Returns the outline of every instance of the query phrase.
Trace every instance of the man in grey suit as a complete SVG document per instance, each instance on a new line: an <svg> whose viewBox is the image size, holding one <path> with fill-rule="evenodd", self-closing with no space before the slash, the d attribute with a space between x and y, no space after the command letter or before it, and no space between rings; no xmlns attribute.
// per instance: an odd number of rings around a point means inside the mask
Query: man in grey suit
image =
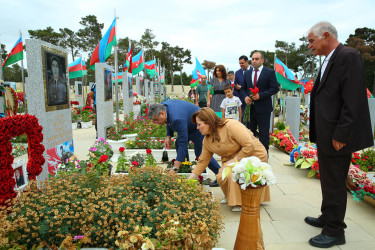
<svg viewBox="0 0 375 250"><path fill-rule="evenodd" d="M319 22L312 27L308 33L309 48L313 51L314 55L324 55L326 58L315 81L311 95L310 118L310 141L317 144L322 195L321 214L318 218L306 217L305 222L310 225L322 228L322 233L310 239L309 243L315 247L326 248L336 245L341 245L346 243L344 231L346 227L344 220L347 202L346 180L350 163L351 153L373 145L373 139L367 98L363 64L357 51L352 48L346 47L338 42L336 28L328 22Z"/></svg>

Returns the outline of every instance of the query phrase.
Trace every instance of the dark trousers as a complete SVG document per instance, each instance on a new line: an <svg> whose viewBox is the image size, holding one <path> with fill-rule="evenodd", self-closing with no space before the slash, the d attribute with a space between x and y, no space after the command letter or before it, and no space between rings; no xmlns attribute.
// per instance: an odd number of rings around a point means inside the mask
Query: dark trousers
<svg viewBox="0 0 375 250"><path fill-rule="evenodd" d="M207 107L207 102L198 102L198 104L200 108Z"/></svg>
<svg viewBox="0 0 375 250"><path fill-rule="evenodd" d="M319 161L319 167L322 196L322 201L321 210L322 214L320 218L324 225L322 232L323 234L336 237L344 234L344 230L346 226L344 219L346 211L347 199L346 181L352 154L348 154L337 156L330 156L326 155L319 149L319 145L317 145Z"/></svg>
<svg viewBox="0 0 375 250"><path fill-rule="evenodd" d="M197 129L195 132L191 133L189 133L188 138L188 140L193 142L194 144L194 148L195 156L198 158L200 155L202 151L202 142L204 137ZM220 166L216 160L212 157L209 164L208 163L208 168L216 175L217 175L220 168ZM179 143L177 138L177 140L175 142L176 148L177 153L178 151ZM189 154L187 153L188 154L184 157L188 160L189 160Z"/></svg>
<svg viewBox="0 0 375 250"><path fill-rule="evenodd" d="M270 118L271 112L259 113L256 112L253 105L251 105L250 114L250 123L248 128L253 132L254 136L258 136L258 137L260 141L268 152L269 146L269 136L270 122ZM257 127L259 131L258 133L257 131Z"/></svg>

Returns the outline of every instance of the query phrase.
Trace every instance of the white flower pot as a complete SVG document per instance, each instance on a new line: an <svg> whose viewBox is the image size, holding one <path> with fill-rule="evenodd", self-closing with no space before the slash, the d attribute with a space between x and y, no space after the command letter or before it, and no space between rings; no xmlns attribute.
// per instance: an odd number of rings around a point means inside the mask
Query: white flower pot
<svg viewBox="0 0 375 250"><path fill-rule="evenodd" d="M127 139L123 139L121 140L115 141L111 140L107 140L108 143L112 146L113 154L112 158L110 160L113 162L117 162L119 157L120 157L120 153L119 149L120 147L124 147L125 149Z"/></svg>
<svg viewBox="0 0 375 250"><path fill-rule="evenodd" d="M125 137L129 140L135 140L137 138L138 134L136 133L132 133L134 134L125 134Z"/></svg>
<svg viewBox="0 0 375 250"><path fill-rule="evenodd" d="M77 128L77 122L73 123L72 124L72 130L76 130Z"/></svg>
<svg viewBox="0 0 375 250"><path fill-rule="evenodd" d="M88 121L90 122L81 122L81 128L84 129L91 128L92 126L92 121Z"/></svg>

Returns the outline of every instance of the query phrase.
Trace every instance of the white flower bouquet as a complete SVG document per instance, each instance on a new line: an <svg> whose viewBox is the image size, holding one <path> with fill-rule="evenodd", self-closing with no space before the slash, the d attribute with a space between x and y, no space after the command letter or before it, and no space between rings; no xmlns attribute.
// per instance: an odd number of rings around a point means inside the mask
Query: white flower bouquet
<svg viewBox="0 0 375 250"><path fill-rule="evenodd" d="M267 163L263 162L258 158L254 156L244 158L239 162L234 163L227 166L222 173L222 177L223 181L231 172L233 181L238 182L243 190L244 190L249 186L255 187L267 185L272 185L276 183L276 178L272 171L271 166Z"/></svg>

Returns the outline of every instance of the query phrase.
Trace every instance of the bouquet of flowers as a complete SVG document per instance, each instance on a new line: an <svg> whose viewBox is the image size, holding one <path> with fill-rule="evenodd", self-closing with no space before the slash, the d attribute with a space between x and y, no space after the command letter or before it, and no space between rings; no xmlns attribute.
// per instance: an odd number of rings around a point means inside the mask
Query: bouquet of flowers
<svg viewBox="0 0 375 250"><path fill-rule="evenodd" d="M244 115L243 122L250 122L250 106L252 105L247 105L245 110L244 111ZM259 93L259 88L257 87L253 88L249 88L250 92L251 92L250 97L251 98L255 95Z"/></svg>
<svg viewBox="0 0 375 250"><path fill-rule="evenodd" d="M134 92L133 95L133 105L139 105L145 102L146 102L146 98L145 97L138 94Z"/></svg>
<svg viewBox="0 0 375 250"><path fill-rule="evenodd" d="M367 173L361 170L359 166L357 166L351 165L349 169L348 178L349 179L354 182L356 186L356 190L350 190L353 195L353 199L358 201L363 200L365 196L368 196L375 200L375 183L368 177Z"/></svg>
<svg viewBox="0 0 375 250"><path fill-rule="evenodd" d="M223 181L232 171L232 177L233 181L238 182L244 191L248 186L255 187L267 185L272 185L276 183L276 178L272 171L271 167L268 163L262 162L258 157L252 156L250 157L243 158L240 162L236 162L228 166L223 170L222 177Z"/></svg>
<svg viewBox="0 0 375 250"><path fill-rule="evenodd" d="M286 129L282 130L275 130L270 136L270 144L272 144L276 147L288 154L295 148L298 147L298 143L295 139L293 135L291 133L288 126Z"/></svg>
<svg viewBox="0 0 375 250"><path fill-rule="evenodd" d="M308 175L309 178L315 176L315 174L318 178L320 177L319 172L319 165L318 158L317 149L315 144L308 143L303 146L299 146L293 150L290 154L290 161L295 164L296 169L298 166L302 169L306 169L311 167L311 169Z"/></svg>

